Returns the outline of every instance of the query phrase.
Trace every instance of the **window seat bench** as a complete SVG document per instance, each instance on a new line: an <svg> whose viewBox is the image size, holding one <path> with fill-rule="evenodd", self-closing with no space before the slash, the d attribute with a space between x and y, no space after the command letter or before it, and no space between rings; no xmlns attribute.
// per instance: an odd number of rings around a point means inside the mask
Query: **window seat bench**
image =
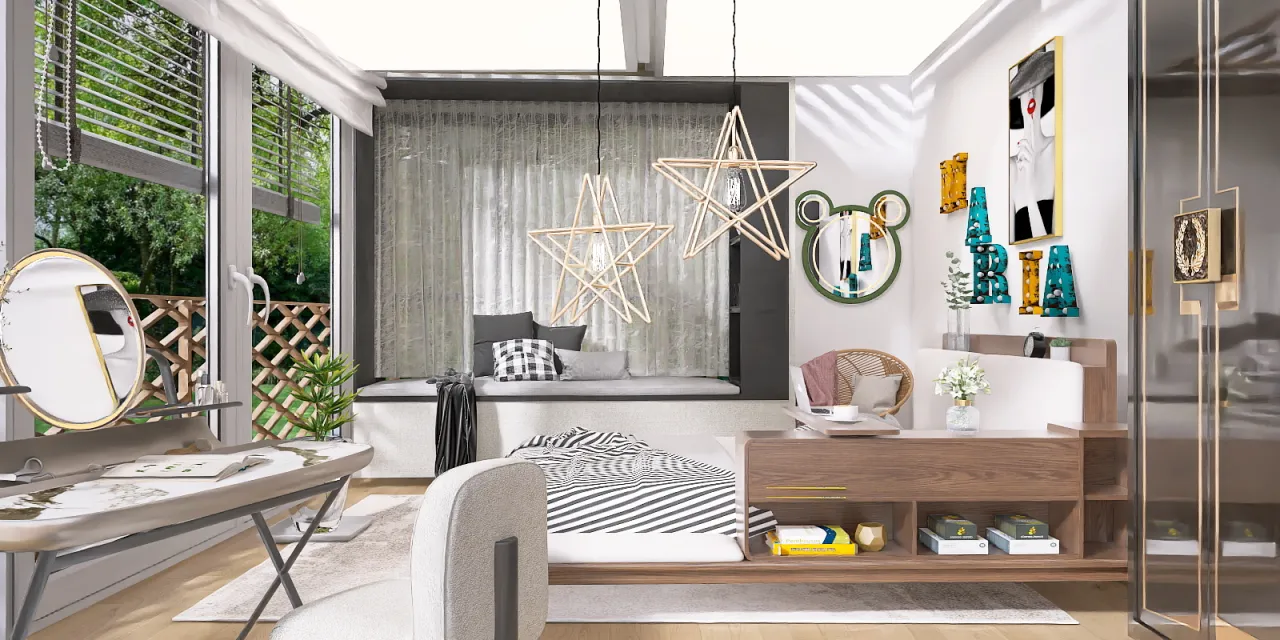
<svg viewBox="0 0 1280 640"><path fill-rule="evenodd" d="M623 380L599 381L539 381L499 382L487 377L476 379L477 411L477 456L480 460L501 457L533 436L558 433L576 427L597 431L617 431L641 437L688 435L733 436L740 431L782 429L794 426L779 408L786 399L744 399L737 384L710 378L638 376ZM353 412L352 434L355 441L374 446L374 461L357 475L366 478L419 478L434 477L436 397L435 385L423 379L382 381L361 388Z"/></svg>
<svg viewBox="0 0 1280 640"><path fill-rule="evenodd" d="M732 398L739 395L740 387L730 382L712 378L664 376L636 376L621 380L575 381L498 381L488 376L475 379L475 389L478 402L546 400L658 400L674 398L686 399L692 397L719 398ZM436 397L436 386L423 379L403 379L378 382L361 388L357 402L419 402Z"/></svg>

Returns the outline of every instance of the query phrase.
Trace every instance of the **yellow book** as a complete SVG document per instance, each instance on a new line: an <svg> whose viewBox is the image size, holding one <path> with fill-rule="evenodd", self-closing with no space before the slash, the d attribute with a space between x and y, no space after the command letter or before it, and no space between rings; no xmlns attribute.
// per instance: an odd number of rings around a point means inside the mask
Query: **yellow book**
<svg viewBox="0 0 1280 640"><path fill-rule="evenodd" d="M766 541L773 555L778 556L852 556L857 554L857 547L856 543L840 544L822 544L818 543L810 544L781 544L777 542L777 535L773 530L766 534Z"/></svg>

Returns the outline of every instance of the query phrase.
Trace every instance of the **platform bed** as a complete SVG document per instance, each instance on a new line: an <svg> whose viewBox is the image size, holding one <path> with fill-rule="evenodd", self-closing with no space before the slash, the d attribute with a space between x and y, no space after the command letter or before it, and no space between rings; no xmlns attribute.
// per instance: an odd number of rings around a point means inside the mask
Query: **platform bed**
<svg viewBox="0 0 1280 640"><path fill-rule="evenodd" d="M552 584L647 584L911 582L1124 581L1128 576L1125 546L1126 492L1120 471L1113 471L1099 490L1099 468L1123 468L1123 426L1082 434L1081 451L1102 450L1103 466L1080 459L1081 477L1070 501L1078 506L1069 527L1080 532L1074 552L1058 556L1010 556L996 550L985 556L937 556L916 547L904 524L887 550L846 558L786 558L770 556L758 537L744 550L739 537L710 534L705 547L607 533L575 539L555 539L569 534L551 533L549 578ZM531 436L558 433L574 427L592 430L621 430L686 457L719 458L718 464L730 466L742 481L741 455L727 443L745 431L780 431L795 426L779 409L780 400L742 400L735 386L723 381L678 379L674 382L639 380L623 393L618 385L567 386L564 382L528 384L477 382L480 459L505 456ZM355 440L372 444L379 451L364 477L430 477L434 451L435 390L423 381L396 381L365 388L356 407ZM860 518L854 505L833 521L848 524ZM1028 394L1049 393L1056 386L1042 381ZM914 520L925 503L910 502ZM1012 366L1040 365L1020 359ZM994 358L990 366L1004 366Z"/></svg>

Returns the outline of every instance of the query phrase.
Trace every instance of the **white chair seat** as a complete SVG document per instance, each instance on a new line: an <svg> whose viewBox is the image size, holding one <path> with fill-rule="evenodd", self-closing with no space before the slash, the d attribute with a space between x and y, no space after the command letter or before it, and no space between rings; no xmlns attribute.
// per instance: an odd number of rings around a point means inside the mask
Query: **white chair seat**
<svg viewBox="0 0 1280 640"><path fill-rule="evenodd" d="M358 638L365 640L413 640L413 618L410 579L398 579L372 583L323 598L289 613L277 623L270 637L274 640L347 640Z"/></svg>

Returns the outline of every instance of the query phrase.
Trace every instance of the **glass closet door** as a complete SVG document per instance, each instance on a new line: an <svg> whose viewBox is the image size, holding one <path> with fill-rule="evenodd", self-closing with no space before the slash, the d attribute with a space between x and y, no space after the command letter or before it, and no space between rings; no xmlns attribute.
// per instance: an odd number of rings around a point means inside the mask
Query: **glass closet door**
<svg viewBox="0 0 1280 640"><path fill-rule="evenodd" d="M1280 514L1280 334L1279 247L1280 213L1273 205L1280 196L1280 129L1273 125L1280 103L1280 1L1146 0L1140 3L1141 73L1138 213L1135 257L1143 264L1144 300L1135 306L1141 371L1137 402L1141 488L1138 502L1137 619L1167 637L1208 637L1242 633L1259 638L1280 638L1280 572L1275 546Z"/></svg>

